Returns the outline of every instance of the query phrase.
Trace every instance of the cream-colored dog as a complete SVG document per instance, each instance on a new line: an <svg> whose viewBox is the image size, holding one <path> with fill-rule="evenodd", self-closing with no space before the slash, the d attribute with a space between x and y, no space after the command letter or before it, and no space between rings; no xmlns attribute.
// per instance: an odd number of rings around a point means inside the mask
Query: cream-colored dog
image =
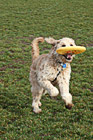
<svg viewBox="0 0 93 140"><path fill-rule="evenodd" d="M41 111L42 110L38 107L42 105L41 104L40 100L43 93L46 91L51 95L49 96L56 96L59 94L59 90L64 101L66 105L66 108L71 109L73 105L72 102L72 96L69 92L69 85L71 69L70 64L71 63L74 56L72 53L61 55L56 52L56 48L57 49L61 47L76 46L74 40L70 38L63 38L59 40L56 40L52 38L46 38L40 37L35 39L34 39L32 43L32 62L30 74L30 81L32 86L31 89L33 100L32 104L33 110L36 113L40 113ZM43 42L45 41L53 46L52 47L52 48L48 54L39 55L39 49L38 44L39 42ZM54 86L54 85L58 85L58 89Z"/></svg>

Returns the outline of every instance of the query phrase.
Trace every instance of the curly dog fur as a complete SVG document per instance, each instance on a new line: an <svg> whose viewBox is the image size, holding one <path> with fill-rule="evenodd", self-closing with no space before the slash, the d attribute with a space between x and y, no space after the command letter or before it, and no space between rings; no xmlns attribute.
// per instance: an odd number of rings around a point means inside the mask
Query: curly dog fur
<svg viewBox="0 0 93 140"><path fill-rule="evenodd" d="M42 109L38 108L42 105L40 101L42 95L46 90L52 97L58 95L60 90L60 92L61 96L65 103L66 107L66 108L71 109L73 105L72 100L72 96L69 92L69 83L70 79L71 69L70 63L71 63L74 56L73 54L69 53L70 54L61 55L57 53L56 54L56 49L60 48L61 47L72 46L76 46L74 40L70 38L63 38L59 40L56 40L52 38L46 38L41 37L34 39L32 43L32 62L30 74L30 81L32 86L31 89L33 100L32 104L33 110L36 113L40 113ZM45 41L53 46L52 47L52 48L48 54L39 55L39 48L38 46L39 42L43 42ZM62 64L66 64L66 68L64 68L63 69ZM58 89L54 86L57 85L58 85Z"/></svg>

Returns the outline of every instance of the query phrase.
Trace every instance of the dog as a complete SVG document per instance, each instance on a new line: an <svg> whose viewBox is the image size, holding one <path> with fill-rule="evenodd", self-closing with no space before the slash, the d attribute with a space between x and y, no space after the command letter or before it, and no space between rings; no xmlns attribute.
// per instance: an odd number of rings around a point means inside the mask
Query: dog
<svg viewBox="0 0 93 140"><path fill-rule="evenodd" d="M42 94L44 94L45 91L47 91L51 97L54 97L58 95L59 93L59 91L67 109L71 109L73 106L72 100L72 96L69 92L69 83L70 79L71 69L70 63L71 63L74 57L74 54L70 53L62 55L57 53L56 50L61 47L63 47L76 46L75 42L73 39L69 38L66 37L58 40L54 40L56 39L49 37L50 38L37 37L39 38L35 38L32 42L32 64L30 70L30 76L29 80L30 80L32 86L31 89L33 101L32 102L33 111L36 113L40 113L42 111L40 108L41 104L42 105L40 101ZM45 54L39 55L39 46L38 48L39 42L42 42L42 44L45 40L47 43L52 45L52 47L49 53L47 54ZM56 88L56 84L57 86L59 88Z"/></svg>

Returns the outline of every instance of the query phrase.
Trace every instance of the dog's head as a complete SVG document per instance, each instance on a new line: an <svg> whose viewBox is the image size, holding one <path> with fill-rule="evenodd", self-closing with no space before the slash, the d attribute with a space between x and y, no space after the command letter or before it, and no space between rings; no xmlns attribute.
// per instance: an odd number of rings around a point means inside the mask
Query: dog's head
<svg viewBox="0 0 93 140"><path fill-rule="evenodd" d="M45 38L45 41L50 44L53 45L52 52L55 56L61 59L66 63L67 62L68 63L72 62L73 58L75 55L71 53L67 53L63 55L57 53L56 50L59 48L63 47L67 47L76 46L76 45L73 39L69 38L63 38L59 40L56 40L52 38Z"/></svg>

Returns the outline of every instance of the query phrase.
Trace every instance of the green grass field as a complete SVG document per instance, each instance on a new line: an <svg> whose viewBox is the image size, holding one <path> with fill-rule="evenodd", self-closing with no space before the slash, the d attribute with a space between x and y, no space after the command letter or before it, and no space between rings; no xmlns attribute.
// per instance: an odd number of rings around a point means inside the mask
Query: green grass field
<svg viewBox="0 0 93 140"><path fill-rule="evenodd" d="M93 136L92 117L93 117L92 112L93 108L92 103L92 94L93 90L92 86L93 72L93 60L93 24L92 20L93 10L93 0L29 0L0 0L0 76L1 74L0 81L0 140L92 140ZM30 90L29 74L31 62L31 48L30 44L34 38L39 36L48 37L50 36L56 38L54 39L59 39L63 37L70 37L75 39L77 45L84 45L88 50L84 53L76 56L72 64L72 74L70 86L70 92L72 93L74 106L71 111L66 109L62 100L60 96L55 99L51 99L48 94L43 96L41 101L43 105L42 106L42 114L34 114L32 110L32 98ZM47 53L51 47L45 43L42 45L40 45L40 53Z"/></svg>

